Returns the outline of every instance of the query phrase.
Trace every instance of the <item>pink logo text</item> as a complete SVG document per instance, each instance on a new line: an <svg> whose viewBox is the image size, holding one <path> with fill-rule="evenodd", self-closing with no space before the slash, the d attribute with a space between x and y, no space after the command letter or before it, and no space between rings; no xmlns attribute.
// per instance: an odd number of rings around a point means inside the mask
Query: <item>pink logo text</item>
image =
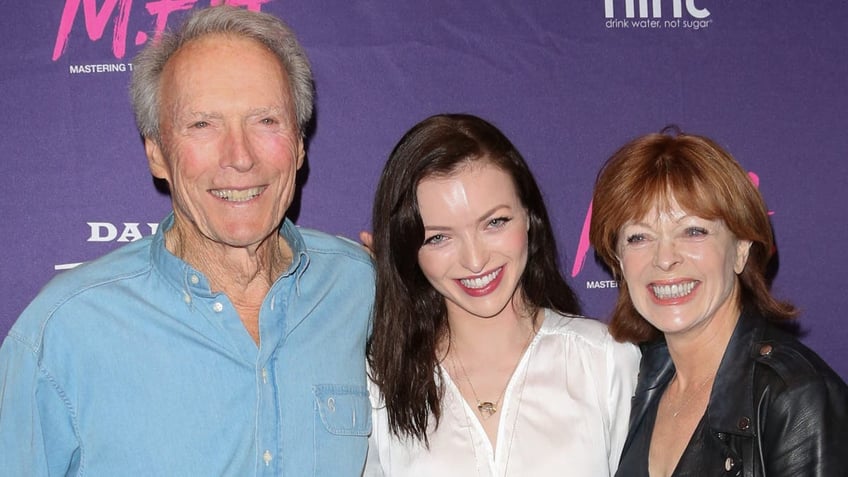
<svg viewBox="0 0 848 477"><path fill-rule="evenodd" d="M122 58L126 55L130 13L133 0L104 0L102 6L98 9L96 0L66 0L62 14L52 56L52 61L57 61L66 51L71 32L82 10L82 18L88 38L92 41L99 41L105 32L110 19L114 22L112 37L112 52L116 58ZM188 10L194 7L198 0L150 0L145 5L145 9L154 19L153 26L154 38L158 38L167 26L169 16L172 12ZM255 11L260 11L262 5L272 0L210 0L210 6L225 4L243 7ZM135 33L134 44L141 45L147 41L149 35L142 31Z"/></svg>
<svg viewBox="0 0 848 477"><path fill-rule="evenodd" d="M575 256L575 260L571 272L571 277L575 277L581 272L590 249L589 234L589 228L591 223L592 207L592 203L590 202L578 242L577 250ZM755 186L759 188L759 176L752 172L748 172L749 177ZM774 211L769 211L768 214L773 215Z"/></svg>

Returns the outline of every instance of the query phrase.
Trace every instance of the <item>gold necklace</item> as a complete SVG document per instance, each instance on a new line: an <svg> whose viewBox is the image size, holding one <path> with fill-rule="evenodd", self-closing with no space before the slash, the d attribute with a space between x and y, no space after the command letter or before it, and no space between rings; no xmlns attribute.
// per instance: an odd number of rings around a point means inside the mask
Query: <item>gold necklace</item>
<svg viewBox="0 0 848 477"><path fill-rule="evenodd" d="M672 418L677 418L680 413L684 410L696 395L700 395L707 383L712 381L715 377L715 373L709 373L707 377L698 383L692 391L693 392L688 393L684 401L672 411ZM677 379L677 374L675 373L669 386Z"/></svg>
<svg viewBox="0 0 848 477"><path fill-rule="evenodd" d="M513 425L510 433L509 442L506 448L506 457L503 471L503 475L508 475L508 470L510 462L512 444L518 431L520 411L524 390L528 375L530 372L531 361L533 357L533 351L530 351L525 364L520 386L517 393L517 401L513 415ZM475 459L476 469L476 473L478 477L480 476L480 468L481 464L475 443L474 433L472 429L472 424L468 412L463 412ZM532 342L532 338L536 333L532 333L530 341L525 349L526 351ZM461 392L457 386L456 388L462 400ZM517 365L513 373L518 372Z"/></svg>
<svg viewBox="0 0 848 477"><path fill-rule="evenodd" d="M505 393L507 387L525 352L529 346L535 334L535 326L529 335L527 342L523 347L521 352L505 384L496 401L481 401L460 357L458 352L454 351L454 356L461 369L464 378L472 392L474 398L477 404L477 409L483 419L487 420L499 410L498 406ZM450 340L452 348L456 349L455 342L451 336Z"/></svg>

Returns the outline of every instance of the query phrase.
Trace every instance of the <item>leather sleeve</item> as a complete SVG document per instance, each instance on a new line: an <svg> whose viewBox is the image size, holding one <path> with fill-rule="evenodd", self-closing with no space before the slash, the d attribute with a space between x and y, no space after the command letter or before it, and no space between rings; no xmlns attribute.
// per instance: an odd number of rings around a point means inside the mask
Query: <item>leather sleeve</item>
<svg viewBox="0 0 848 477"><path fill-rule="evenodd" d="M794 378L773 380L765 387L759 403L760 441L765 475L772 477L792 476L827 477L845 475L848 468L848 391L845 384L836 376L812 372L805 375L795 374Z"/></svg>

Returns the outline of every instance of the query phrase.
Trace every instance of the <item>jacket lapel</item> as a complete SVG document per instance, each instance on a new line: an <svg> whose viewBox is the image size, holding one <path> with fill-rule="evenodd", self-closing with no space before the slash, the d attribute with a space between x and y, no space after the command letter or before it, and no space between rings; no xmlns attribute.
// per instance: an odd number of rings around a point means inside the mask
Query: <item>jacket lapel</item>
<svg viewBox="0 0 848 477"><path fill-rule="evenodd" d="M636 432L640 427L651 402L660 397L659 395L666 386L673 374L674 368L668 352L667 346L664 340L642 345L642 356L636 390L632 399L628 433L623 449L625 453L631 444Z"/></svg>

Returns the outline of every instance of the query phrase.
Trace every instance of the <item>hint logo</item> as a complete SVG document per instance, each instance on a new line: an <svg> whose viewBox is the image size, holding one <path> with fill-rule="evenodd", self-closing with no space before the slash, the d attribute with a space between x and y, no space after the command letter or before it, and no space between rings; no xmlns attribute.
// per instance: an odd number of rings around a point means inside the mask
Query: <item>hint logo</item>
<svg viewBox="0 0 848 477"><path fill-rule="evenodd" d="M639 18L662 18L663 5L671 4L673 17L676 18L682 18L683 14L683 6L684 0L638 0L638 14ZM636 0L605 0L605 18L615 18L615 6L617 2L619 5L624 4L626 18L636 18ZM695 4L695 0L685 0L685 8L689 16L699 19L707 18L710 14L709 10L705 8L698 8Z"/></svg>
<svg viewBox="0 0 848 477"><path fill-rule="evenodd" d="M696 0L604 0L605 24L606 29L678 29L701 30L708 28L712 23L713 19L708 19L710 12L707 8L700 8L695 5ZM670 8L673 18L663 14ZM624 17L620 17L622 6L624 10ZM688 16L684 18L684 6Z"/></svg>

